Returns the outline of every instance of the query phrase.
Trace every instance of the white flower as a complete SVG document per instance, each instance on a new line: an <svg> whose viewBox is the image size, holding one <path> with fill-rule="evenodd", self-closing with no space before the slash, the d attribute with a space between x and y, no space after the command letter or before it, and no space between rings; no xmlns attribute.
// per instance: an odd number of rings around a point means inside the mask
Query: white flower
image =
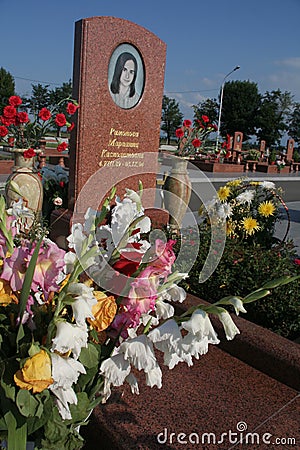
<svg viewBox="0 0 300 450"><path fill-rule="evenodd" d="M162 292L163 298L170 301L173 301L181 303L186 299L186 293L184 289L175 284L172 284L167 290Z"/></svg>
<svg viewBox="0 0 300 450"><path fill-rule="evenodd" d="M208 351L208 345L209 343L207 335L202 338L199 338L199 335L195 335L191 333L188 333L183 339L183 347L186 353L189 354L197 359L199 359L199 355L203 355L207 353Z"/></svg>
<svg viewBox="0 0 300 450"><path fill-rule="evenodd" d="M159 299L159 300L156 301L155 308L156 315L158 319L165 319L163 320L170 318L174 315L174 307L168 303L166 303Z"/></svg>
<svg viewBox="0 0 300 450"><path fill-rule="evenodd" d="M126 380L129 384L131 389L132 394L139 394L139 388L137 380L135 376L131 373L126 377L125 381Z"/></svg>
<svg viewBox="0 0 300 450"><path fill-rule="evenodd" d="M69 408L69 404L77 404L77 397L72 387L73 383L76 383L80 375L86 373L84 366L80 362L75 360L72 358L64 358L57 354L51 354L52 366L52 375L54 382L49 388L57 398L57 406L61 416L64 420L72 418Z"/></svg>
<svg viewBox="0 0 300 450"><path fill-rule="evenodd" d="M232 304L235 310L235 312L238 316L239 314L239 312L245 313L247 312L244 307L243 304L243 302L237 297L232 297L234 298L230 299L230 304Z"/></svg>
<svg viewBox="0 0 300 450"><path fill-rule="evenodd" d="M55 387L55 385L52 385L48 387L53 393L56 397L56 403L60 414L63 420L71 420L72 418L71 413L69 408L69 404L74 404L76 405L78 401L75 393L73 389L69 388L65 389L61 387Z"/></svg>
<svg viewBox="0 0 300 450"><path fill-rule="evenodd" d="M52 376L57 386L64 388L68 388L78 381L79 375L87 373L84 366L78 361L70 357L65 358L56 353L51 353L52 367Z"/></svg>
<svg viewBox="0 0 300 450"><path fill-rule="evenodd" d="M127 361L122 353L114 355L111 357L103 361L100 367L100 374L104 375L107 380L107 382L115 386L120 386L124 383L125 379L129 374L131 369L129 361Z"/></svg>
<svg viewBox="0 0 300 450"><path fill-rule="evenodd" d="M85 299L81 297L82 298L78 298L71 304L72 308L74 317L77 325L82 326L84 325L87 318L94 320L94 317L91 310L91 307ZM94 297L95 301L94 304L98 303L97 302L96 298Z"/></svg>
<svg viewBox="0 0 300 450"><path fill-rule="evenodd" d="M52 351L56 351L63 354L72 351L75 359L78 359L82 348L87 346L88 335L86 326L82 327L64 321L58 323L57 326L56 336L52 341Z"/></svg>
<svg viewBox="0 0 300 450"><path fill-rule="evenodd" d="M69 249L74 249L77 255L81 255L82 251L83 243L86 239L86 237L84 233L83 234L83 229L82 224L78 223L74 224L73 223L71 230L71 234L67 237L68 245Z"/></svg>
<svg viewBox="0 0 300 450"><path fill-rule="evenodd" d="M190 333L197 335L201 340L204 336L208 338L208 342L214 344L218 344L219 342L217 335L212 325L209 317L207 313L200 309L196 309L193 313L191 317L188 321L182 323L182 327Z"/></svg>
<svg viewBox="0 0 300 450"><path fill-rule="evenodd" d="M224 217L227 218L231 216L232 216L233 212L233 210L230 204L226 202L225 201L222 205Z"/></svg>
<svg viewBox="0 0 300 450"><path fill-rule="evenodd" d="M275 189L275 184L273 182L267 181L263 181L263 183L262 181L260 185L262 185L260 186L266 189L271 189L269 190Z"/></svg>
<svg viewBox="0 0 300 450"><path fill-rule="evenodd" d="M255 192L251 190L246 190L240 194L236 197L237 202L241 204L245 204L246 203L250 204L252 201L255 195Z"/></svg>
<svg viewBox="0 0 300 450"><path fill-rule="evenodd" d="M56 197L53 201L54 205L59 206L61 206L63 203L63 201L61 197Z"/></svg>
<svg viewBox="0 0 300 450"><path fill-rule="evenodd" d="M232 340L236 335L241 333L240 332L238 328L237 328L230 315L228 311L223 310L225 311L221 312L218 316L223 325L227 340Z"/></svg>
<svg viewBox="0 0 300 450"><path fill-rule="evenodd" d="M182 346L182 337L178 326L174 319L170 319L158 327L149 332L148 336L154 344L156 348L164 353L164 364L168 366L171 370L178 362L185 361L190 365L191 363L190 358L184 354Z"/></svg>
<svg viewBox="0 0 300 450"><path fill-rule="evenodd" d="M146 384L151 387L156 386L160 389L162 386L162 372L158 364L155 368L146 373Z"/></svg>
<svg viewBox="0 0 300 450"><path fill-rule="evenodd" d="M65 268L67 274L72 273L75 264L78 259L76 255L76 253L70 251L66 253L64 257L64 261L66 266L66 270Z"/></svg>
<svg viewBox="0 0 300 450"><path fill-rule="evenodd" d="M139 370L143 369L146 373L156 367L157 363L154 353L153 345L151 341L147 337L145 334L143 334L132 339L128 339L121 344L119 348L119 352L124 354L125 361L126 359Z"/></svg>

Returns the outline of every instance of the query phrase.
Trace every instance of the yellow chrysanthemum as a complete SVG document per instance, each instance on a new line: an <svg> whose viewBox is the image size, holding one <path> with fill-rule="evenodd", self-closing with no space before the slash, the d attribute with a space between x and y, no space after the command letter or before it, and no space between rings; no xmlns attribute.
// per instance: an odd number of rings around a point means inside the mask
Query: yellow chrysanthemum
<svg viewBox="0 0 300 450"><path fill-rule="evenodd" d="M217 193L219 198L221 201L225 201L228 197L230 193L231 192L229 187L227 186L223 186L221 187L220 187Z"/></svg>
<svg viewBox="0 0 300 450"><path fill-rule="evenodd" d="M253 186L257 186L261 184L261 182L259 181L252 181L249 183Z"/></svg>
<svg viewBox="0 0 300 450"><path fill-rule="evenodd" d="M14 380L18 387L24 389L31 390L32 388L33 393L37 393L41 392L49 387L49 385L53 384L53 380L51 376L51 360L49 355L44 349L39 352L30 358L27 359L22 369L17 371L14 376Z"/></svg>
<svg viewBox="0 0 300 450"><path fill-rule="evenodd" d="M236 187L240 185L242 181L239 179L236 179L232 180L228 182L227 182L226 186L231 187Z"/></svg>
<svg viewBox="0 0 300 450"><path fill-rule="evenodd" d="M274 214L276 208L272 201L266 201L259 204L258 210L259 214L265 217L267 217Z"/></svg>
<svg viewBox="0 0 300 450"><path fill-rule="evenodd" d="M242 222L243 228L249 236L253 234L260 229L260 227L256 219L255 219L251 217L246 217L248 218L244 218Z"/></svg>
<svg viewBox="0 0 300 450"><path fill-rule="evenodd" d="M100 332L106 329L110 325L114 318L116 314L117 310L117 305L114 296L107 296L103 293L99 291L94 291L93 294L97 299L97 303L92 306L92 313L95 319L95 320L88 319L88 321L97 332Z"/></svg>
<svg viewBox="0 0 300 450"><path fill-rule="evenodd" d="M226 224L226 234L229 236L233 236L235 231L235 224L230 220L228 220Z"/></svg>

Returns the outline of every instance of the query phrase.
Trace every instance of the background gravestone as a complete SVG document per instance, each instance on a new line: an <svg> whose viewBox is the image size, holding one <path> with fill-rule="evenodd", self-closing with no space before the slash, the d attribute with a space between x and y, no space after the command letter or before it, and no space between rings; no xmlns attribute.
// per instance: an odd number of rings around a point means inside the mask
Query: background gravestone
<svg viewBox="0 0 300 450"><path fill-rule="evenodd" d="M286 159L287 161L291 161L293 159L294 143L295 143L294 139L290 139L292 138L288 139L286 149Z"/></svg>
<svg viewBox="0 0 300 450"><path fill-rule="evenodd" d="M166 46L158 37L140 26L126 20L110 17L93 17L80 20L75 25L74 71L73 72L73 97L78 100L80 107L78 111L76 131L70 141L70 177L69 190L70 208L78 198L78 194L82 191L79 208L90 206L91 196L96 195L99 202L115 183L118 187L117 192L122 196L125 187L137 190L138 180L142 180L144 188L155 188L156 179L163 92ZM113 93L111 88L118 59L121 54L130 55L136 59L135 74L135 92L130 99L122 102L117 94ZM154 205L154 191L145 202Z"/></svg>

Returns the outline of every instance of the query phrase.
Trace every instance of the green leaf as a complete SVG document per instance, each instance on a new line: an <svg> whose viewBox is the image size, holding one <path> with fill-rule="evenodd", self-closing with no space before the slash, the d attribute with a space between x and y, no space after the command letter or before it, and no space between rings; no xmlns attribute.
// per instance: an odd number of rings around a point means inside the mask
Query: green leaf
<svg viewBox="0 0 300 450"><path fill-rule="evenodd" d="M1 380L0 384L3 389L5 394L7 398L12 399L10 400L15 401L15 387L6 383L2 380Z"/></svg>
<svg viewBox="0 0 300 450"><path fill-rule="evenodd" d="M16 342L17 346L20 340L24 337L24 332L22 324L22 320L30 292L32 282L37 261L40 247L42 243L44 237L42 236L37 243L30 261L26 272L21 293L20 297L19 310L20 325L18 331Z"/></svg>
<svg viewBox="0 0 300 450"><path fill-rule="evenodd" d="M26 417L34 417L37 409L38 407L38 403L33 396L28 390L22 389L18 392L16 399L16 403L19 410L22 415Z"/></svg>
<svg viewBox="0 0 300 450"><path fill-rule="evenodd" d="M270 289L287 284L300 278L299 274L298 276L283 276L279 278L266 283L261 287L264 289Z"/></svg>
<svg viewBox="0 0 300 450"><path fill-rule="evenodd" d="M100 353L97 349L92 343L88 343L88 344L87 348L82 348L79 359L79 360L87 369L97 366L100 358Z"/></svg>
<svg viewBox="0 0 300 450"><path fill-rule="evenodd" d="M250 303L262 298L270 294L270 291L265 289L259 289L249 294L245 297L242 299L243 303Z"/></svg>
<svg viewBox="0 0 300 450"><path fill-rule="evenodd" d="M26 450L27 432L27 425L25 421L19 425L14 415L11 411L7 411L4 416L7 425L8 433L7 441L9 450Z"/></svg>

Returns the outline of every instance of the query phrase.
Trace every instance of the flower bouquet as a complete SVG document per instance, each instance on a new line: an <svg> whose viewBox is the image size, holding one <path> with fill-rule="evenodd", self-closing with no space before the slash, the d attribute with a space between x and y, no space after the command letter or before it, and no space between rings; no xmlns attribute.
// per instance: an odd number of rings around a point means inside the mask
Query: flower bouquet
<svg viewBox="0 0 300 450"><path fill-rule="evenodd" d="M178 148L176 153L174 153L178 156L187 157L192 155L194 156L203 153L204 151L207 137L213 132L217 130L217 126L211 123L209 117L205 115L202 115L201 120L196 118L194 127L192 127L192 123L189 119L184 120L183 125L175 131L175 134L178 139Z"/></svg>
<svg viewBox="0 0 300 450"><path fill-rule="evenodd" d="M171 271L176 258L173 249L174 241L155 238L149 234L151 223L144 210L141 201L142 191L141 186L138 192L128 190L123 200L115 196L114 189L100 211L87 210L84 223L74 223L68 240L70 250L65 252L48 239L40 225L34 223L30 229L27 225L31 212L19 201L6 211L4 197L0 198L0 440L8 444L8 450L25 450L27 441L33 441L36 449L80 449L84 442L78 431L97 404L108 400L113 386L119 386L126 382L130 384L132 392L138 393L139 389L133 368L144 371L147 385L162 387L162 374L155 351L162 351L165 363L170 369L183 360L191 366L193 357L198 358L208 351L208 345L220 342L210 322L209 314L216 314L223 324L227 339L232 339L239 332L225 306L232 305L237 313L245 311L244 304L269 294L268 285L243 299L236 297L227 297L213 305L197 305L181 316L176 316L173 302L185 300L185 291L176 284L188 274Z"/></svg>
<svg viewBox="0 0 300 450"><path fill-rule="evenodd" d="M280 220L281 214L280 206L284 208L288 214L288 210L281 196L282 192L282 188L277 188L273 182L265 181L252 181L246 178L240 178L228 182L218 190L217 197L201 207L199 212L202 217L209 220L206 223L216 220L226 222L227 236L233 239L243 240L246 243L264 245L262 246L269 247L277 241L273 238L276 222Z"/></svg>
<svg viewBox="0 0 300 450"><path fill-rule="evenodd" d="M22 103L22 99L18 96L10 96L8 105L3 108L3 113L0 117L0 143L5 144L10 148L14 149L22 149L24 152L24 158L30 158L36 155L35 149L39 149L41 140L43 140L49 131L57 130L58 133L63 127L67 127L67 131L71 131L74 127L74 123L71 122L71 116L75 114L79 106L77 102L68 98L60 101L56 106L51 109L44 107L36 114L33 121L31 121L25 107ZM63 142L57 146L57 150L61 152L67 149L67 144Z"/></svg>

